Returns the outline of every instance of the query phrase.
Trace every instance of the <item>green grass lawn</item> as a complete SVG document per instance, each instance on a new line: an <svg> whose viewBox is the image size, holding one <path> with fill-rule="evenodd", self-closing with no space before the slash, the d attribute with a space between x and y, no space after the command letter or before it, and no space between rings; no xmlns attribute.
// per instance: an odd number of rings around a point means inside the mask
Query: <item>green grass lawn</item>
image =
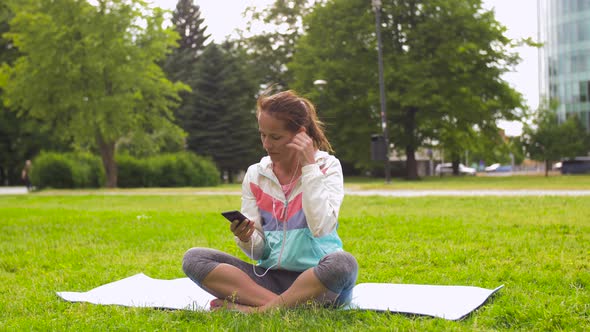
<svg viewBox="0 0 590 332"><path fill-rule="evenodd" d="M476 176L448 176L440 177L436 176L428 177L424 177L417 181L407 181L403 179L393 178L390 184L386 184L384 178L375 178L349 177L345 179L345 184L348 189L358 189L365 190L369 189L414 190L459 190L464 189L469 190L480 189L503 190L537 189L556 190L590 190L590 175L565 175L553 174L547 177L541 174L527 175L503 176L488 176L480 174Z"/></svg>
<svg viewBox="0 0 590 332"><path fill-rule="evenodd" d="M341 212L339 232L347 250L355 255L360 265L359 283L374 282L477 286L487 288L506 285L482 307L462 321L455 322L432 318L383 313L321 309L284 310L248 316L232 312L199 312L144 309L65 302L56 296L55 291L83 291L142 272L153 278L169 279L183 277L181 262L185 250L194 246L208 246L246 258L234 244L227 222L219 215L219 211L239 208L240 197L236 195L190 196L186 195L112 196L107 195L47 196L36 195L0 196L0 330L152 331L171 330L299 331L436 330L468 331L477 330L590 330L590 197L424 197L418 198L346 197Z"/></svg>
<svg viewBox="0 0 590 332"><path fill-rule="evenodd" d="M393 178L390 184L386 184L384 178L349 177L345 177L345 189L350 190L476 190L480 189L503 190L533 190L537 189L554 190L590 190L590 175L564 175L554 174L548 177L537 175L503 176L488 176L482 175L474 176L464 176L424 177L417 181L409 181L398 178ZM99 193L106 194L158 194L190 195L199 192L215 193L230 192L241 193L241 183L234 184L223 184L213 188L209 187L203 188L147 188L125 189L77 190L44 190L37 193L39 195L74 195L95 194Z"/></svg>

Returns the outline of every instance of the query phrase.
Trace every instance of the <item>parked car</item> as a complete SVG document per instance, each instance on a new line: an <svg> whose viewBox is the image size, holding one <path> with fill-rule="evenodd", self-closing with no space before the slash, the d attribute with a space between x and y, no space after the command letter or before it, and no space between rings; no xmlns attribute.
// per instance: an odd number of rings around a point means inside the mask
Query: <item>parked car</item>
<svg viewBox="0 0 590 332"><path fill-rule="evenodd" d="M510 165L502 165L498 163L496 163L489 166L484 169L486 173L491 173L496 172L494 173L508 172L512 172L512 166Z"/></svg>
<svg viewBox="0 0 590 332"><path fill-rule="evenodd" d="M562 160L561 171L562 174L577 174L590 173L590 157L575 157L574 159Z"/></svg>
<svg viewBox="0 0 590 332"><path fill-rule="evenodd" d="M491 165L484 168L484 171L487 172L493 172L497 170L501 165L499 163L495 163Z"/></svg>
<svg viewBox="0 0 590 332"><path fill-rule="evenodd" d="M452 163L445 163L441 164L438 164L435 168L435 175L453 174L453 172ZM462 164L459 164L459 174L462 175L476 175L476 171L474 168L468 167Z"/></svg>

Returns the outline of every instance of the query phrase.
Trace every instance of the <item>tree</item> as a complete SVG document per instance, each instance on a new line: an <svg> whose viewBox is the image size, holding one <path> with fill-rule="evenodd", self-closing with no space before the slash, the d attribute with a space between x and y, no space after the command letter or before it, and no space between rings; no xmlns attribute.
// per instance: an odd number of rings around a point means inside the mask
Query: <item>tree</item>
<svg viewBox="0 0 590 332"><path fill-rule="evenodd" d="M570 116L563 122L559 124L557 112L557 103L553 101L549 103L545 102L541 104L531 125L526 124L523 129L523 134L522 138L525 149L532 159L545 162L545 176L548 176L548 172L551 167L552 162L560 160L562 158L573 158L580 155L584 155L590 151L590 134L588 134L581 120L578 116Z"/></svg>
<svg viewBox="0 0 590 332"><path fill-rule="evenodd" d="M290 62L295 52L295 46L304 29L302 18L308 14L312 7L310 0L275 0L273 4L262 11L250 6L244 14L251 16L246 31L241 31L240 48L248 50L247 54L255 75L259 78L259 85L274 85L281 90L288 89L293 79L286 65ZM248 37L244 36L252 30L254 25L261 24L274 25L270 31L265 31ZM312 1L316 3L321 1Z"/></svg>
<svg viewBox="0 0 590 332"><path fill-rule="evenodd" d="M140 130L146 126L156 127L173 119L171 109L178 104L178 92L185 88L183 84L169 82L156 62L163 59L177 37L174 31L163 28L163 12L160 8L151 9L141 0L99 0L95 7L85 1L67 0L44 1L28 0L14 2L15 17L10 22L11 32L6 34L23 55L17 59L13 65L3 65L0 71L0 86L4 89L6 106L17 111L20 116L27 116L42 120L63 137L70 137L79 145L94 145L100 153L107 176L107 187L115 187L117 182L117 171L114 157L117 140L131 132Z"/></svg>
<svg viewBox="0 0 590 332"><path fill-rule="evenodd" d="M243 53L233 47L233 43L227 42L223 45L209 44L205 49L197 66L198 74L190 103L195 107L186 115L185 128L188 134L187 140L188 148L200 155L211 156L220 170L227 174L229 178L229 182L233 182L233 175L253 163L259 154L259 144L254 108L255 104L254 97L258 88L250 79L244 64Z"/></svg>
<svg viewBox="0 0 590 332"><path fill-rule="evenodd" d="M11 41L3 37L4 33L9 32L9 23L14 15L6 3L2 2L0 5L0 63L11 63L18 57L18 53Z"/></svg>
<svg viewBox="0 0 590 332"><path fill-rule="evenodd" d="M441 10L435 6L425 8L419 15L410 14L415 6L409 2L410 13L406 18L411 25L417 19L420 23L407 39L418 41L406 43L415 51L406 54L420 59L411 71L410 77L428 80L428 76L435 77L426 93L438 93L439 100L430 100L420 106L422 117L418 122L423 124L426 119L436 119L430 126L422 126L424 134L437 138L450 156L457 175L459 161L464 152L474 149L474 143L483 139L492 143L501 143L500 130L497 126L497 120L502 119L516 120L522 117L522 97L499 77L519 61L519 57L508 50L516 44L503 35L504 28L496 21L492 12L482 11L480 0L474 1L446 1L452 11ZM424 96L418 93L413 104L418 105ZM434 58L428 53L435 52ZM426 73L421 78L418 73ZM437 35L446 37L436 39Z"/></svg>
<svg viewBox="0 0 590 332"><path fill-rule="evenodd" d="M0 102L0 181L0 185L11 185L22 184L21 175L21 171L24 165L26 159L30 159L42 149L47 148L59 149L59 145L48 130L44 127L40 121L19 117ZM18 51L9 39L3 38L3 34L9 31L9 21L15 16L6 3L2 2L0 5L0 64L12 65L19 55ZM3 92L0 88L0 101L3 99Z"/></svg>
<svg viewBox="0 0 590 332"><path fill-rule="evenodd" d="M130 132L129 134L122 137L118 140L116 148L118 153L125 153L135 157L144 158L154 156L158 154L165 153L181 152L185 150L186 133L179 127L169 122L165 122L154 128L143 128L143 130Z"/></svg>
<svg viewBox="0 0 590 332"><path fill-rule="evenodd" d="M518 62L518 56L508 52L514 44L503 35L504 29L495 19L493 13L482 9L480 0L448 0L440 1L403 0L384 3L382 29L384 37L384 57L389 135L395 148L406 153L407 179L417 179L416 149L426 142L438 142L449 150L464 151L466 142L479 131L498 135L497 119L515 120L521 117L518 108L522 106L522 96L501 79L501 74ZM368 152L359 156L359 151L368 151L369 132L379 132L377 107L378 99L376 42L374 28L374 16L367 0L343 0L319 6L306 19L307 32L300 40L291 66L297 87L309 93L314 90L312 83L320 72L330 84L325 92L330 106L334 111L327 120L337 122L338 131L344 135L336 145L337 151L349 162L357 159L356 165L369 165Z"/></svg>
<svg viewBox="0 0 590 332"><path fill-rule="evenodd" d="M204 24L204 20L201 16L200 6L193 4L193 0L179 0L173 13L172 18L172 23L180 38L178 42L178 47L174 47L168 55L163 66L168 78L173 81L180 81L185 83L194 90L196 76L195 67L208 39L211 36L205 33L207 28ZM185 115L195 106L189 103L191 92L187 91L180 94L182 101L179 107L175 111L175 117L178 123L182 128Z"/></svg>
<svg viewBox="0 0 590 332"><path fill-rule="evenodd" d="M17 173L15 159L22 163L22 160L16 151L20 145L16 142L19 136L17 132L19 127L18 122L15 115L10 113L8 109L4 107L0 103L0 184L8 184L11 178L16 178L15 174ZM13 63L18 54L11 42L3 37L4 33L8 32L9 28L8 22L12 19L13 14L8 5L4 3L0 3L0 64L8 63L9 64ZM2 100L2 90L0 90L0 100Z"/></svg>
<svg viewBox="0 0 590 332"><path fill-rule="evenodd" d="M179 47L174 49L174 53L186 53L188 60L196 60L202 51L207 40L210 36L205 33L207 28L204 24L204 20L201 16L200 6L194 4L192 0L179 0L172 16L172 22L176 30L180 36Z"/></svg>
<svg viewBox="0 0 590 332"><path fill-rule="evenodd" d="M316 6L311 14L305 18L305 24L308 28L297 44L297 49L292 61L287 65L294 78L292 86L316 103L319 118L326 124L326 133L344 168L370 169L371 165L369 149L371 134L381 133L378 105L377 66L377 56L374 42L374 21L367 1L348 0L328 3L324 6ZM312 83L320 78L328 83L320 89Z"/></svg>
<svg viewBox="0 0 590 332"><path fill-rule="evenodd" d="M516 137L504 136L503 133L500 137L496 136L489 136L480 132L479 134L468 151L469 159L476 163L484 161L487 166L494 163L507 164L512 162L511 155L514 159L515 164L519 164L523 162L524 158L524 154L520 140L520 136Z"/></svg>

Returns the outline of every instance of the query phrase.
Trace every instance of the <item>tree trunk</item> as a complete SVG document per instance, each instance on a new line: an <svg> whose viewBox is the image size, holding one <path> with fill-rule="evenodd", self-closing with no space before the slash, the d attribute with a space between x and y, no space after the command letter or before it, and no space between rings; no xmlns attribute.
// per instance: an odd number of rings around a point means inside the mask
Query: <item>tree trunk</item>
<svg viewBox="0 0 590 332"><path fill-rule="evenodd" d="M107 183L106 184L107 188L117 188L117 169L115 161L115 142L105 142L101 137L97 137L97 141L103 164L104 169L106 174Z"/></svg>
<svg viewBox="0 0 590 332"><path fill-rule="evenodd" d="M452 165L453 175L456 176L460 175L459 167L460 161L460 157L454 153L452 155Z"/></svg>
<svg viewBox="0 0 590 332"><path fill-rule="evenodd" d="M418 179L417 168L417 163L415 157L415 147L411 144L410 144L406 146L406 165L407 171L406 175L408 180L416 180Z"/></svg>
<svg viewBox="0 0 590 332"><path fill-rule="evenodd" d="M552 163L548 160L545 160L545 177L548 177L549 169L551 167L550 163Z"/></svg>
<svg viewBox="0 0 590 332"><path fill-rule="evenodd" d="M416 147L415 140L415 117L417 110L415 107L411 107L406 111L404 124L405 130L408 140L406 147L406 178L409 180L418 180L417 168L417 164L415 156Z"/></svg>

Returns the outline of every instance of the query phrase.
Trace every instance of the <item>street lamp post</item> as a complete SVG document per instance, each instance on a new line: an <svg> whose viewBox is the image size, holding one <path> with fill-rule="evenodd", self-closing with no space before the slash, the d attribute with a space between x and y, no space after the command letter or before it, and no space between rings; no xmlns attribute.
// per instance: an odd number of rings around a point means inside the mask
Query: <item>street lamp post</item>
<svg viewBox="0 0 590 332"><path fill-rule="evenodd" d="M372 0L372 6L375 13L376 31L378 46L378 58L379 80L380 97L381 115L381 123L386 150L385 163L385 171L386 183L391 183L391 175L389 155L389 142L387 126L386 115L385 89L384 86L383 63L381 32L381 21L380 17L381 11L381 0Z"/></svg>

